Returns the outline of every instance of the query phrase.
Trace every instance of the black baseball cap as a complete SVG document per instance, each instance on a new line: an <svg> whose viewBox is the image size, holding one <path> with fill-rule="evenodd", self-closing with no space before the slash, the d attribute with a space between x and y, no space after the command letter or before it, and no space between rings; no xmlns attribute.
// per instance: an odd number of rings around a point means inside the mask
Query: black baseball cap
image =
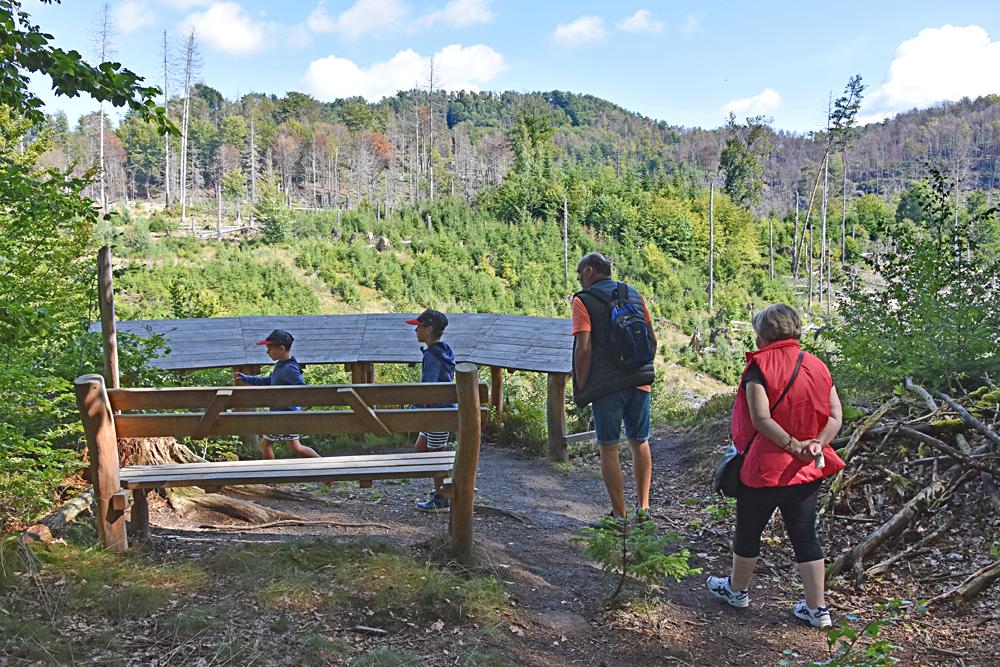
<svg viewBox="0 0 1000 667"><path fill-rule="evenodd" d="M275 329L263 340L257 341L256 345L279 345L283 346L287 349L290 349L294 339L292 335L285 330Z"/></svg>
<svg viewBox="0 0 1000 667"><path fill-rule="evenodd" d="M406 324L430 326L439 332L443 332L448 323L447 317L442 313L436 310L430 309L426 309L415 318L406 320Z"/></svg>

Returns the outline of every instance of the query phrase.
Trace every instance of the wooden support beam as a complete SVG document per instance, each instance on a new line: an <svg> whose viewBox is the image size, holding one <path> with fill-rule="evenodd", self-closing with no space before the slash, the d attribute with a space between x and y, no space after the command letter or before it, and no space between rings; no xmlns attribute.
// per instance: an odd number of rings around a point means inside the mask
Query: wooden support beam
<svg viewBox="0 0 1000 667"><path fill-rule="evenodd" d="M255 452L260 451L260 441L259 434L255 433L243 433L238 436L243 444ZM260 365L242 365L233 368L234 372L239 372L248 375L259 375L260 371ZM111 398L113 403L119 398L113 394ZM194 406L185 406L189 408Z"/></svg>
<svg viewBox="0 0 1000 667"><path fill-rule="evenodd" d="M355 414L360 417L362 422L370 432L383 436L389 436L393 433L382 421L375 412L358 394L353 388L340 388L337 393L345 397L347 404L351 407Z"/></svg>
<svg viewBox="0 0 1000 667"><path fill-rule="evenodd" d="M128 490L121 489L110 496L109 506L113 512L123 514L128 510L129 494Z"/></svg>
<svg viewBox="0 0 1000 667"><path fill-rule="evenodd" d="M548 373L546 410L548 451L550 460L558 462L564 462L568 460L568 451L566 445L566 427L565 408L566 388L568 375L563 373Z"/></svg>
<svg viewBox="0 0 1000 667"><path fill-rule="evenodd" d="M133 497L131 516L131 525L134 538L140 541L145 541L149 539L150 535L149 513L148 502L148 490L144 489L136 489L132 491Z"/></svg>
<svg viewBox="0 0 1000 667"><path fill-rule="evenodd" d="M364 362L364 368L365 382L369 384L373 384L376 382L375 377L375 366L374 362Z"/></svg>
<svg viewBox="0 0 1000 667"><path fill-rule="evenodd" d="M370 480L359 480L358 484L360 489L361 488L371 488L373 485L373 480L368 479Z"/></svg>
<svg viewBox="0 0 1000 667"><path fill-rule="evenodd" d="M596 431L585 431L587 432L582 432L565 436L563 440L566 445L587 442L592 442L596 441Z"/></svg>
<svg viewBox="0 0 1000 667"><path fill-rule="evenodd" d="M104 364L104 375L107 387L116 388L120 386L115 316L112 259L109 246L105 245L98 252L98 290Z"/></svg>
<svg viewBox="0 0 1000 667"><path fill-rule="evenodd" d="M365 365L359 362L357 363L348 364L351 374L351 380L352 384L366 384L367 377Z"/></svg>
<svg viewBox="0 0 1000 667"><path fill-rule="evenodd" d="M219 415L225 408L234 392L230 389L220 389L202 415L190 439L196 440L205 438L211 428L215 423Z"/></svg>
<svg viewBox="0 0 1000 667"><path fill-rule="evenodd" d="M499 428L502 423L503 401L503 368L494 366L490 366L491 377L490 400L492 408L491 423L494 428Z"/></svg>
<svg viewBox="0 0 1000 667"><path fill-rule="evenodd" d="M457 449L453 476L454 492L450 513L450 525L453 551L460 561L471 561L473 550L473 513L475 486L481 437L481 411L477 389L478 368L472 363L461 363L456 366L455 380L457 387L459 420Z"/></svg>
<svg viewBox="0 0 1000 667"><path fill-rule="evenodd" d="M119 474L120 464L114 420L105 388L104 378L96 373L78 377L75 382L75 392L88 447L90 460L90 477L94 488L95 504L95 516L99 539L103 547L116 552L126 552L128 547L124 514L116 512L112 506L112 496L121 489Z"/></svg>

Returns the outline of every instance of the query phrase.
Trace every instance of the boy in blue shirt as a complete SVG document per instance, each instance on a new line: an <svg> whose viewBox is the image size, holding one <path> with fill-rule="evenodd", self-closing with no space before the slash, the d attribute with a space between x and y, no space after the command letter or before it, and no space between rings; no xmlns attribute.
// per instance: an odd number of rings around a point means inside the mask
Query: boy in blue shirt
<svg viewBox="0 0 1000 667"><path fill-rule="evenodd" d="M276 329L256 345L265 345L267 355L276 362L271 374L267 376L247 375L234 371L234 381L236 385L268 386L287 385L305 385L299 364L290 352L294 337L287 331ZM263 436L261 442L262 458L267 459L274 459L273 444L277 442L285 442L294 453L303 457L319 457L318 453L311 448L301 444L299 434L270 434ZM302 411L298 405L290 407L271 407L270 411Z"/></svg>
<svg viewBox="0 0 1000 667"><path fill-rule="evenodd" d="M454 382L455 359L451 348L441 340L443 333L448 321L444 314L436 310L426 309L415 319L406 320L407 324L415 325L416 339L427 347L421 347L423 353L421 382ZM418 452L442 451L447 448L450 432L420 432L414 446ZM425 511L435 511L450 508L450 500L440 494L442 480L434 478L434 490L428 500L416 502L416 508ZM426 407L453 407L453 404L423 406Z"/></svg>

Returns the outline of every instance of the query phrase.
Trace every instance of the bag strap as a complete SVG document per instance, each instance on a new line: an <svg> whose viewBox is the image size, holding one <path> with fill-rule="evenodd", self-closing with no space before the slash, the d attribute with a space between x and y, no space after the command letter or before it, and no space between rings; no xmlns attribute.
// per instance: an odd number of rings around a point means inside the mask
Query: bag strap
<svg viewBox="0 0 1000 667"><path fill-rule="evenodd" d="M770 409L770 413L773 414L777 408L781 403L787 394L795 380L800 369L804 355L804 351L800 351L796 365L790 378L782 393L774 404Z"/></svg>
<svg viewBox="0 0 1000 667"><path fill-rule="evenodd" d="M800 369L804 355L804 351L800 351L795 368L787 384L779 397L770 409L770 414L773 414L787 394L795 380ZM744 457L748 454L749 450L752 445L753 439L751 441L742 453Z"/></svg>

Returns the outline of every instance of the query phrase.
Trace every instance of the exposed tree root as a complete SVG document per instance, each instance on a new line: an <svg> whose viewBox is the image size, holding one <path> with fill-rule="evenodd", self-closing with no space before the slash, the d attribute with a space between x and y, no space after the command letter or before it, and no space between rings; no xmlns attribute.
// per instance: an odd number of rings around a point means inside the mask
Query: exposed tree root
<svg viewBox="0 0 1000 667"><path fill-rule="evenodd" d="M356 523L321 520L284 519L261 524L257 524L246 526L219 525L205 524L198 528L229 532L240 532L287 526L317 526L351 528L378 528L391 531L391 526L379 523Z"/></svg>

